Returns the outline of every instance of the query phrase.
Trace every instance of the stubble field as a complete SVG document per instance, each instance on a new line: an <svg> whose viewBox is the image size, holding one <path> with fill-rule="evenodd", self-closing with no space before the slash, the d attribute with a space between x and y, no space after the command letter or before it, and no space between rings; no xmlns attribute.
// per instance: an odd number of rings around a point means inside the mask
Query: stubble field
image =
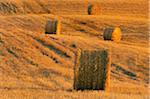
<svg viewBox="0 0 150 99"><path fill-rule="evenodd" d="M71 99L102 99L100 98L109 99L124 99L128 98L135 99L149 99L149 53L149 37L148 0L84 0L32 0L28 1L22 0L1 0L0 3L0 97L3 99L47 99L51 98L58 99L64 98ZM73 78L74 77L73 70L74 66L75 52L78 48L91 49L96 49L102 47L112 49L111 82L110 80L110 93L102 91L73 91ZM122 29L122 41L117 43L118 42L104 41L103 38L103 32L106 27L115 27L118 26ZM44 33L46 20L60 18L62 22L62 30L61 35L49 35ZM98 16L93 15L91 16L87 15L87 4L95 2L100 3L102 10L102 14Z"/></svg>

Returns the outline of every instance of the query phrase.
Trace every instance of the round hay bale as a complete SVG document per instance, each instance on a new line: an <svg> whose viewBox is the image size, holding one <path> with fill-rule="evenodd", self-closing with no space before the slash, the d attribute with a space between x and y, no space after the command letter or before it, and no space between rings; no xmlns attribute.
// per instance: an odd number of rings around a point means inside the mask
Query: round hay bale
<svg viewBox="0 0 150 99"><path fill-rule="evenodd" d="M102 90L109 91L110 85L110 75L111 57L111 50L105 49L101 48L103 49L93 50L89 50L78 49L76 53L75 61L74 72L74 84L73 86L75 90Z"/></svg>
<svg viewBox="0 0 150 99"><path fill-rule="evenodd" d="M114 28L106 28L104 31L103 37L105 41L106 40L119 41L121 40L121 33L122 35L121 30L119 27L115 27L117 28L112 29Z"/></svg>
<svg viewBox="0 0 150 99"><path fill-rule="evenodd" d="M106 59L106 67L105 72L104 76L105 75L104 80L105 84L104 82L104 90L109 92L110 90L110 80L111 70L112 56L112 50L110 48L108 51L108 55Z"/></svg>
<svg viewBox="0 0 150 99"><path fill-rule="evenodd" d="M61 30L61 24L60 20L51 20L47 21L45 28L45 33L48 34L55 34L59 35Z"/></svg>
<svg viewBox="0 0 150 99"><path fill-rule="evenodd" d="M89 4L88 9L88 14L91 15L100 15L101 13L101 9L99 5L97 4Z"/></svg>

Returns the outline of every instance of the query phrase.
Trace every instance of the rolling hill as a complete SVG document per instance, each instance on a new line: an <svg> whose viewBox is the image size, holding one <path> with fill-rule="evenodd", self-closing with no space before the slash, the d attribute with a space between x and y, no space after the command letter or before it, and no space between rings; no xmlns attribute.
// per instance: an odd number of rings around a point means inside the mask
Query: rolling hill
<svg viewBox="0 0 150 99"><path fill-rule="evenodd" d="M67 98L71 99L82 98L100 98L98 97L107 98L135 98L148 98L149 70L149 33L148 4L148 0L110 0L71 0L1 0L0 3L0 70L0 96L4 99L13 97L16 98L50 98L48 97L57 98ZM72 86L73 82L73 73L75 54L77 48L92 49L97 49L102 47L112 49L111 81L110 93L99 91L74 91ZM107 26L112 27L120 26L122 30L122 41L117 43L103 40L103 31ZM61 35L49 35L44 33L45 25L49 19L55 19L59 17L62 21L62 31ZM87 7L89 3L96 3L94 2L102 4L102 15L96 16L92 15L92 16L87 15Z"/></svg>

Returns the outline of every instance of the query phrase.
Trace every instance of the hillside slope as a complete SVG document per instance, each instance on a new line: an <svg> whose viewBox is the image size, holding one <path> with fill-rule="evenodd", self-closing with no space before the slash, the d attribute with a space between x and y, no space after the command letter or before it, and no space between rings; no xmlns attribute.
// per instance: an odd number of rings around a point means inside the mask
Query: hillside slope
<svg viewBox="0 0 150 99"><path fill-rule="evenodd" d="M56 36L54 35L50 36L44 34L44 27L46 20L56 17L52 15L45 15L41 16L33 15L28 16L19 16L1 17L2 23L0 32L1 36L1 65L1 71L5 79L5 74L9 77L14 77L18 79L24 79L27 77L34 81L31 77L36 77L39 79L45 75L50 76L55 72L59 78L59 74L63 77L68 78L70 87L72 84L71 82L73 78L74 55L75 49L73 45L75 44L75 47L84 48L99 48L103 47L112 48L112 55L113 60L112 67L112 79L120 80L126 81L126 82L130 81L134 83L148 85L148 63L149 65L148 58L148 47L144 44L140 43L146 39L136 42L135 46L135 42L131 43L128 42L128 39L119 43L103 41L100 35L96 34L96 35L91 33L90 29L85 32L72 32L68 31L73 28L66 28L63 23L63 29L66 30L62 35ZM64 21L66 20L64 17L63 22L71 25L70 22ZM137 29L133 30L136 34ZM37 19L41 19L38 21L33 21ZM139 38L135 36L135 40ZM49 80L49 78L45 78L45 80ZM7 27L4 31L4 27ZM64 83L68 83L65 80ZM91 35L93 36L91 39ZM58 83L60 83L59 81L58 79ZM14 20L17 19L18 21ZM29 27L34 26L31 28ZM76 24L79 25L81 24Z"/></svg>
<svg viewBox="0 0 150 99"><path fill-rule="evenodd" d="M129 16L140 17L144 17L148 18L148 3L149 5L148 0L109 0L66 0L45 0L1 0L0 3L0 15L4 15L21 14L49 14L64 15L86 15L88 14L87 11L88 4L93 3L101 4L100 5L102 10L102 14L109 15L118 15Z"/></svg>
<svg viewBox="0 0 150 99"><path fill-rule="evenodd" d="M34 3L31 9L27 8L26 12L17 11L17 13L11 12L4 10L0 10L1 15L0 18L0 87L0 97L6 98L10 98L15 95L16 98L19 98L23 95L29 95L29 97L33 96L37 97L41 96L47 98L51 96L59 98L59 96L65 98L80 98L87 97L89 94L92 99L94 94L96 98L102 97L107 98L111 98L113 97L118 99L127 97L132 98L148 98L149 70L149 47L148 28L149 22L147 17L148 13L142 11L147 11L147 3L142 3L142 0L138 0L139 2L133 0L131 3L124 0L124 5L120 6L123 1L118 0L118 2L112 2L112 0L103 2L102 4L106 6L103 7L105 14L98 16L92 16L84 15L86 10L84 10L88 3L91 2L90 0L83 3L79 0L72 0L68 1L62 0L62 3L57 0L56 1L48 0L45 1L41 0L30 0L29 5L36 1L41 2L48 5L50 1L52 6L46 11L45 8L39 7L39 3ZM77 48L93 49L104 48L108 48L112 50L111 82L110 95L101 91L86 92L76 92L72 90L73 78L74 74L73 73L75 54ZM123 33L123 38L121 42L117 43L103 40L103 29L109 26L111 27L120 26ZM44 33L45 25L47 20L58 18L59 17L62 21L62 31L61 35L48 35ZM83 8L79 9L78 6L70 7L69 3L83 5ZM17 3L13 5L22 7L21 2L26 1L22 0L15 1ZM10 2L14 2L14 0L3 0L2 3ZM118 13L114 13L118 8L113 8L116 4L119 8ZM55 13L49 15L47 11L52 11L52 9ZM134 4L135 9L130 11L132 4ZM127 6L130 7L125 9L123 6ZM58 95L55 94L56 91ZM71 15L72 14L77 14L75 15ZM68 5L66 8L66 4ZM37 10L37 8L41 10ZM95 2L96 0L92 1ZM53 14L60 14L56 15Z"/></svg>

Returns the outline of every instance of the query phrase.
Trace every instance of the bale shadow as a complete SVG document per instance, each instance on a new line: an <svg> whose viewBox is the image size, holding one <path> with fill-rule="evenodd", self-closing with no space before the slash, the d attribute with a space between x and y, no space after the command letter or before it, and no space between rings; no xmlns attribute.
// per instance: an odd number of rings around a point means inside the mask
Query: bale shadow
<svg viewBox="0 0 150 99"><path fill-rule="evenodd" d="M127 70L120 66L114 63L111 65L116 68L117 71L121 71L122 73L130 77L131 79L136 80L136 74L132 72Z"/></svg>

